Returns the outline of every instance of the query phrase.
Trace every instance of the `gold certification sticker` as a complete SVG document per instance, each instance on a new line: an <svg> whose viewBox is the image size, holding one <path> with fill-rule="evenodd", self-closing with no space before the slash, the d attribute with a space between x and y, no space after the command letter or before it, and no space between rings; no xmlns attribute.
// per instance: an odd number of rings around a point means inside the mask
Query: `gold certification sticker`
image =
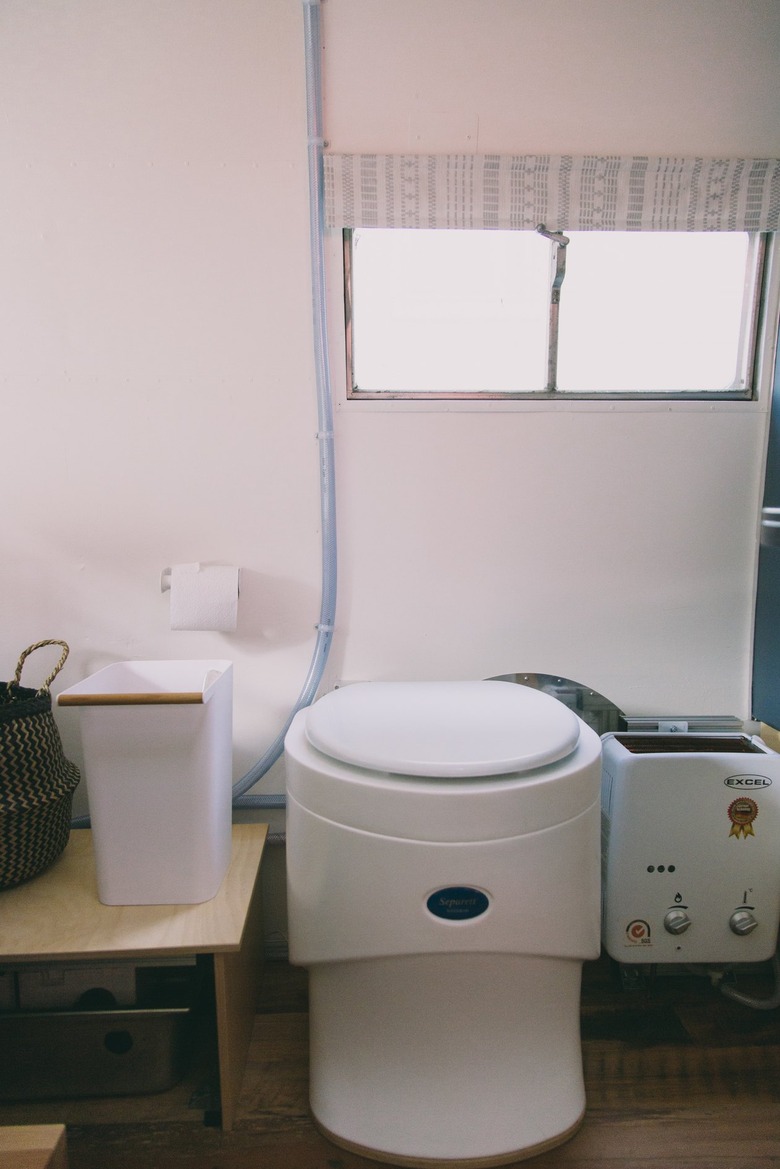
<svg viewBox="0 0 780 1169"><path fill-rule="evenodd" d="M732 826L728 836L745 837L754 835L752 825L758 814L758 804L753 800L746 797L740 797L732 802L728 809L728 816Z"/></svg>

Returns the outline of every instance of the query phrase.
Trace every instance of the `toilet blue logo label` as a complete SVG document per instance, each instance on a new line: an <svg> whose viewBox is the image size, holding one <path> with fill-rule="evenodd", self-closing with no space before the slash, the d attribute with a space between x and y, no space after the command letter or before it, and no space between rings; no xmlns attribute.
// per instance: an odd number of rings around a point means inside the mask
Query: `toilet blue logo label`
<svg viewBox="0 0 780 1169"><path fill-rule="evenodd" d="M482 891L472 887L457 886L438 889L428 897L426 904L429 911L434 915L447 921L464 921L473 919L482 915L489 907L489 897Z"/></svg>

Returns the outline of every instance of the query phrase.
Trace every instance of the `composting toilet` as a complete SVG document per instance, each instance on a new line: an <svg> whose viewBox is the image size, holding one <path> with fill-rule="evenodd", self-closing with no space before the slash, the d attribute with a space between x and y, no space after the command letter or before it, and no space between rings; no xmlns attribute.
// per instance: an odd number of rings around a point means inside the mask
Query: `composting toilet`
<svg viewBox="0 0 780 1169"><path fill-rule="evenodd" d="M297 714L286 737L289 960L310 970L310 1103L317 1125L332 1141L367 1157L403 1165L498 1165L531 1156L566 1140L580 1126L585 1106L579 1015L581 962L600 953L600 738L561 702L542 692L504 681L359 683L337 689Z"/></svg>

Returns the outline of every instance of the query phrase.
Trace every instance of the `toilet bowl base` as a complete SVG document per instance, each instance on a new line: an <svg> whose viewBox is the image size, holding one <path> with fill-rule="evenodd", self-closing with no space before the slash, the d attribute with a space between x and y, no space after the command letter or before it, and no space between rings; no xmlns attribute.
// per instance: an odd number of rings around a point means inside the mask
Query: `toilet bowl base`
<svg viewBox="0 0 780 1169"><path fill-rule="evenodd" d="M579 1009L581 962L519 955L452 953L402 956L312 967L309 972L310 1108L318 1126L332 1140L371 1159L407 1166L459 1166L463 1169L509 1164L531 1157L566 1140L579 1127L585 1108Z"/></svg>
<svg viewBox="0 0 780 1169"><path fill-rule="evenodd" d="M408 1169L490 1169L494 1167L508 1165L533 1158L551 1150L571 1139L581 1128L585 1118L584 1111L577 1121L565 1131L554 1137L540 1143L500 1155L459 1159L445 1158L417 1158L393 1154L384 1150L371 1148L343 1139L318 1122L316 1117L313 1118L318 1131L329 1141L337 1146L362 1157L390 1165L402 1166Z"/></svg>

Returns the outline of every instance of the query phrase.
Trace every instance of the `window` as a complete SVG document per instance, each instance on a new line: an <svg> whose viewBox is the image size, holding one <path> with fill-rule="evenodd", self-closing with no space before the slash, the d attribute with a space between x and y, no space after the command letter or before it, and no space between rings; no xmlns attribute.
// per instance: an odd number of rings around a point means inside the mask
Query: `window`
<svg viewBox="0 0 780 1169"><path fill-rule="evenodd" d="M355 228L344 233L349 397L359 399L424 398L753 398L754 368L766 237L744 232L644 232L453 230Z"/></svg>

